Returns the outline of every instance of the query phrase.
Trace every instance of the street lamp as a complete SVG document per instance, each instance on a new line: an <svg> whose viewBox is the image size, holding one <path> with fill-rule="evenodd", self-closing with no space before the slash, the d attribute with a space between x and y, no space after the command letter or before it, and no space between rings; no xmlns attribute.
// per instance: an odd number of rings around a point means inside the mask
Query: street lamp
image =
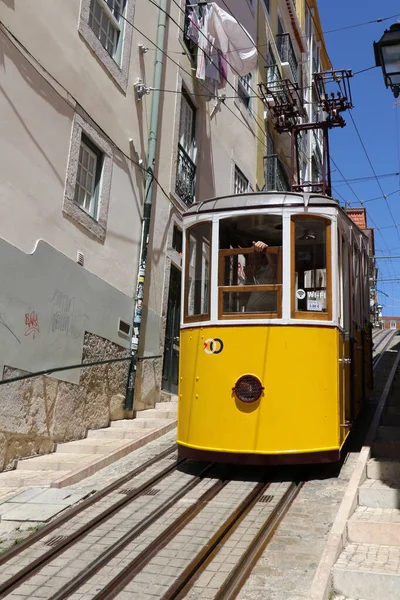
<svg viewBox="0 0 400 600"><path fill-rule="evenodd" d="M378 42L374 42L374 47L376 66L381 66L384 78L385 86L391 88L396 99L400 93L400 23L395 23L389 28L391 29L385 31L382 37Z"/></svg>

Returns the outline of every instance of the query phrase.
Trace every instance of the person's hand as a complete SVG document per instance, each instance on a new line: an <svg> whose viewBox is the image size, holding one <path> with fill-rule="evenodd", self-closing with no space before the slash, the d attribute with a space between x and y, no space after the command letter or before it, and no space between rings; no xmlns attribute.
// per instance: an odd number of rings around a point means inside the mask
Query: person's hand
<svg viewBox="0 0 400 600"><path fill-rule="evenodd" d="M263 252L268 246L267 244L261 241L253 241L252 243L254 248L256 252Z"/></svg>

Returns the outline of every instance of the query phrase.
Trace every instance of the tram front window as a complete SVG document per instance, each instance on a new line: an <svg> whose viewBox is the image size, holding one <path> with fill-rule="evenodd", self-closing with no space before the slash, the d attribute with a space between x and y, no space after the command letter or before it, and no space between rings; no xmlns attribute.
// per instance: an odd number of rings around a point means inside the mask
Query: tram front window
<svg viewBox="0 0 400 600"><path fill-rule="evenodd" d="M211 223L207 222L194 225L187 232L187 250L186 273L187 288L185 295L185 316L187 320L203 320L209 318L210 308L210 271L211 249Z"/></svg>
<svg viewBox="0 0 400 600"><path fill-rule="evenodd" d="M294 250L294 288L293 292L294 316L298 318L307 318L303 313L313 313L312 318L326 318L329 311L329 292L330 288L328 251L330 240L329 221L322 219L298 217L292 217L292 246Z"/></svg>
<svg viewBox="0 0 400 600"><path fill-rule="evenodd" d="M264 315L268 318L278 317L281 313L281 292L282 272L281 261L282 239L282 217L274 215L261 214L232 217L221 220L219 231L219 318L232 318L238 314L248 317L256 318Z"/></svg>

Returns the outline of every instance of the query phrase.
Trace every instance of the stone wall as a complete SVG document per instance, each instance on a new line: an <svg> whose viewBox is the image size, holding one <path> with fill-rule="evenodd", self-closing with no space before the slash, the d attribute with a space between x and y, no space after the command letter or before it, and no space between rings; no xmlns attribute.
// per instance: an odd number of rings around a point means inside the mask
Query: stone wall
<svg viewBox="0 0 400 600"><path fill-rule="evenodd" d="M129 361L102 365L81 369L79 384L61 381L50 376L42 376L7 384L0 385L0 469L6 469L14 459L51 452L55 443L68 441L84 438L88 429L108 426L110 421L124 418L124 405ZM84 336L82 362L86 362L127 356L127 349L96 335L86 332ZM3 373L3 380L27 373L26 372L5 366Z"/></svg>

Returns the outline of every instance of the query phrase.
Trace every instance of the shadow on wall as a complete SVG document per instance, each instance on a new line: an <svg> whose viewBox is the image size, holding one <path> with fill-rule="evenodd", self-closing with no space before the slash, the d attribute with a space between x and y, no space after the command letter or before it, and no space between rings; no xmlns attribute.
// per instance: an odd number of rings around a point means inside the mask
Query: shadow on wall
<svg viewBox="0 0 400 600"><path fill-rule="evenodd" d="M9 9L14 10L15 10L15 4L14 0L0 0L0 3L2 3L6 5Z"/></svg>
<svg viewBox="0 0 400 600"><path fill-rule="evenodd" d="M5 71L5 58L7 58L19 72L29 86L56 111L61 115L70 118L72 121L73 110L53 89L39 73L35 70L10 41L0 31L0 63ZM64 186L64 177L59 172L39 143L40 135L40 131L36 132L31 130L27 125L22 114L19 110L14 98L9 97L3 86L0 86L1 93L16 117L21 124L26 134L49 166L54 175L61 185ZM21 98L21 110L26 99ZM3 82L7 79L3 76Z"/></svg>

